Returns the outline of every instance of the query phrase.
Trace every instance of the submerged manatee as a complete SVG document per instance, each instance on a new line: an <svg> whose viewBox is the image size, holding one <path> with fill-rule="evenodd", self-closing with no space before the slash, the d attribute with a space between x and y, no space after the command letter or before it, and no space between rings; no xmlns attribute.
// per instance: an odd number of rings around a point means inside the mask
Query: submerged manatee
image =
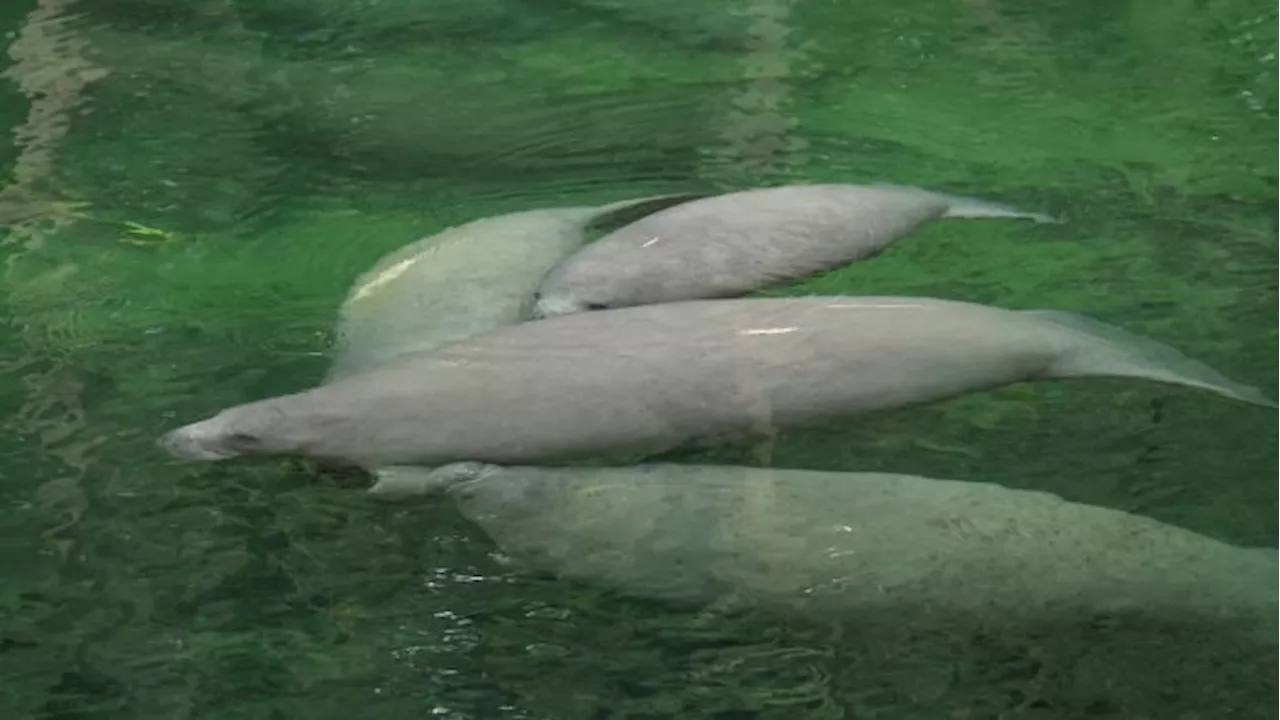
<svg viewBox="0 0 1280 720"><path fill-rule="evenodd" d="M549 273L539 287L535 313L543 318L577 312L698 299L740 296L772 284L794 280L874 255L927 222L942 218L1021 218L1054 223L1054 218L979 199L954 196L908 186L822 184L747 190L699 200L658 212L621 228L579 251Z"/></svg>
<svg viewBox="0 0 1280 720"><path fill-rule="evenodd" d="M529 317L534 289L548 271L584 244L586 230L591 224L657 211L704 195L666 195L629 200L597 207L563 207L517 212L473 221L411 243L381 258L373 267L358 278L341 308L333 362L325 382L334 382L403 354L430 350L465 337L517 323Z"/></svg>
<svg viewBox="0 0 1280 720"><path fill-rule="evenodd" d="M507 467L459 462L436 469L394 468L371 493L392 500L442 487L508 556L531 568L604 584L638 595L691 602L709 602L725 594L822 610L867 612L881 610L913 621L932 614L996 621L1110 613L1199 618L1266 625L1269 641L1275 641L1277 555L1274 549L1239 548L1144 517L1065 500L1055 495L988 484L887 473L789 470L725 466L651 464L626 467Z"/></svg>
<svg viewBox="0 0 1280 720"><path fill-rule="evenodd" d="M901 297L810 297L774 299L706 300L573 315L521 324L474 336L429 352L403 356L361 373L314 389L237 406L166 434L159 442L176 456L213 461L243 454L304 456L348 461L368 468L392 465L431 465L470 460L507 464L543 463L569 457L668 449L690 441L751 434L946 398L1021 381L1087 376L1126 376L1197 387L1245 402L1275 406L1255 389L1238 384L1173 349L1085 317L1053 311L1014 311L957 301Z"/></svg>

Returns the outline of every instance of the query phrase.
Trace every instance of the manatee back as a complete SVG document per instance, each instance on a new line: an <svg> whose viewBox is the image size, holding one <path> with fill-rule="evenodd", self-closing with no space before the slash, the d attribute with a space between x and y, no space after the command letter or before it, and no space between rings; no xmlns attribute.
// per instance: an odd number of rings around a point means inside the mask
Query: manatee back
<svg viewBox="0 0 1280 720"><path fill-rule="evenodd" d="M890 186L810 185L747 190L681 204L626 225L583 249L554 270L538 290L547 303L612 308L694 299L739 296L769 285L798 278L874 255L895 240L948 211L948 197L915 188Z"/></svg>
<svg viewBox="0 0 1280 720"><path fill-rule="evenodd" d="M835 613L886 610L917 618L933 615L977 617L981 619L1064 617L1123 610L1177 617L1187 615L1262 623L1276 612L1275 555L1239 548L1135 515L1069 502L1047 493L1013 490L994 485L890 474L823 472L735 467L652 464L620 468L504 468L479 483L457 486L458 506L510 555L540 569L605 584L641 596L708 602L727 593Z"/></svg>
<svg viewBox="0 0 1280 720"><path fill-rule="evenodd" d="M598 207L559 207L511 213L473 221L413 242L387 255L357 279L340 310L333 363L326 382L332 382L408 353L428 351L478 333L512 325L528 317L536 286L551 269L583 245L588 224L625 221L702 196L683 194L630 199Z"/></svg>
<svg viewBox="0 0 1280 720"><path fill-rule="evenodd" d="M307 452L367 465L434 464L465 460L510 464L538 463L617 452L652 452L688 442L757 433L939 399L1034 377L1052 354L1036 334L1036 322L997 308L922 298L792 298L707 301L581 314L508 327L397 360L370 371L281 401L297 431L311 436Z"/></svg>
<svg viewBox="0 0 1280 720"><path fill-rule="evenodd" d="M713 525L718 496L735 488L706 485L692 489L659 467L639 466L627 468L539 468L527 467L503 468L480 479L457 485L449 490L462 513L487 533L503 551L525 567L616 588L640 596L679 602L710 602L732 588L718 577L719 561L706 533Z"/></svg>
<svg viewBox="0 0 1280 720"><path fill-rule="evenodd" d="M517 322L540 276L583 243L582 225L593 214L591 208L562 208L515 213L471 222L415 242L387 256L357 280L341 308L333 362L327 381L331 382L407 353L430 350L471 335Z"/></svg>

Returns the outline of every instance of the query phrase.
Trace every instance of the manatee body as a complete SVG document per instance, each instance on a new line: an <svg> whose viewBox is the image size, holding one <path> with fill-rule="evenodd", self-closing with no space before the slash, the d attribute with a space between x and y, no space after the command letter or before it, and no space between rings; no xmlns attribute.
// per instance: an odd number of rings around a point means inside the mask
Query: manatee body
<svg viewBox="0 0 1280 720"><path fill-rule="evenodd" d="M667 195L630 200L597 207L562 207L512 213L473 221L417 241L389 253L358 278L340 310L333 361L325 382L332 382L377 365L399 355L428 350L485 331L515 324L529 317L534 289L548 271L585 243L585 230L592 224L620 216L652 212L702 195Z"/></svg>
<svg viewBox="0 0 1280 720"><path fill-rule="evenodd" d="M603 584L638 595L687 602L709 602L726 595L828 611L883 612L909 620L933 614L998 621L1112 613L1196 618L1266 625L1268 641L1275 642L1277 552L1273 549L1241 548L1141 516L1065 500L1049 493L1012 489L993 484L870 472L832 472L721 466L646 464L627 467L516 467L457 462L437 469L393 468L391 485L378 484L371 492L391 500L443 488L465 516L481 527L507 555L529 568Z"/></svg>
<svg viewBox="0 0 1280 720"><path fill-rule="evenodd" d="M467 338L430 352L403 356L356 375L311 390L237 406L167 434L160 443L178 456L213 460L242 454L293 455L343 460L364 466L431 465L470 460L507 464L543 464L563 458L615 452L654 452L697 440L768 435L778 429L936 400L1022 381L1083 376L1127 376L1198 387L1239 400L1275 407L1270 400L1161 344L1080 316L1049 311L1016 311L940 299L897 297L809 297L776 299L705 300L574 315L526 323Z"/></svg>
<svg viewBox="0 0 1280 720"><path fill-rule="evenodd" d="M539 287L534 313L543 318L577 312L707 298L737 297L776 283L802 278L874 255L927 222L942 218L1022 218L1054 223L1054 218L979 199L954 196L908 186L820 184L747 190L698 200L661 211L622 227L580 250L549 273Z"/></svg>

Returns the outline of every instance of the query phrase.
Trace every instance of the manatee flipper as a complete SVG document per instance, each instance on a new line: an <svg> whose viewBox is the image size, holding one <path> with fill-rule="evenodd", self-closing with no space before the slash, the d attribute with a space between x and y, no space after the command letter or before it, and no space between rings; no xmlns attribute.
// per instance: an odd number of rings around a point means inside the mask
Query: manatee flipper
<svg viewBox="0 0 1280 720"><path fill-rule="evenodd" d="M488 468L484 463L474 462L456 462L433 468L410 466L389 466L376 469L373 473L376 478L376 483L367 490L367 494L380 500L396 501L414 497L422 497L442 494L457 484L482 477Z"/></svg>
<svg viewBox="0 0 1280 720"><path fill-rule="evenodd" d="M1275 408L1277 403L1263 395L1257 388L1233 381L1205 364L1186 356L1175 348L1106 323L1073 312L1053 310L1027 310L1022 313L1057 326L1077 341L1075 345L1061 353L1045 375L1058 378L1096 376L1133 377L1199 388L1230 398L1257 405Z"/></svg>

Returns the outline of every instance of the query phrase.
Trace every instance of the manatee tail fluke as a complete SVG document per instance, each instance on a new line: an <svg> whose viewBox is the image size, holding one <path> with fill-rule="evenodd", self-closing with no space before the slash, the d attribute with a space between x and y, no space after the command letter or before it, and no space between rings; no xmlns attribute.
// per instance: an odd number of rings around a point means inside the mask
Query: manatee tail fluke
<svg viewBox="0 0 1280 720"><path fill-rule="evenodd" d="M587 226L595 226L605 224L628 224L653 213L691 201L708 197L710 193L688 193L653 196L625 200L600 206L595 209Z"/></svg>
<svg viewBox="0 0 1280 720"><path fill-rule="evenodd" d="M1021 312L1062 328L1073 335L1078 342L1055 362L1047 374L1052 377L1112 376L1145 378L1155 381L1200 388L1227 397L1255 405L1276 408L1277 404L1254 387L1235 382L1205 364L1191 358L1172 347L1091 318L1071 312L1051 310L1028 310Z"/></svg>
<svg viewBox="0 0 1280 720"><path fill-rule="evenodd" d="M949 202L949 206L942 218L1000 218L1023 219L1031 220L1038 223L1063 223L1061 219L1042 213L1024 211L1009 205L979 198L961 196L943 195Z"/></svg>

